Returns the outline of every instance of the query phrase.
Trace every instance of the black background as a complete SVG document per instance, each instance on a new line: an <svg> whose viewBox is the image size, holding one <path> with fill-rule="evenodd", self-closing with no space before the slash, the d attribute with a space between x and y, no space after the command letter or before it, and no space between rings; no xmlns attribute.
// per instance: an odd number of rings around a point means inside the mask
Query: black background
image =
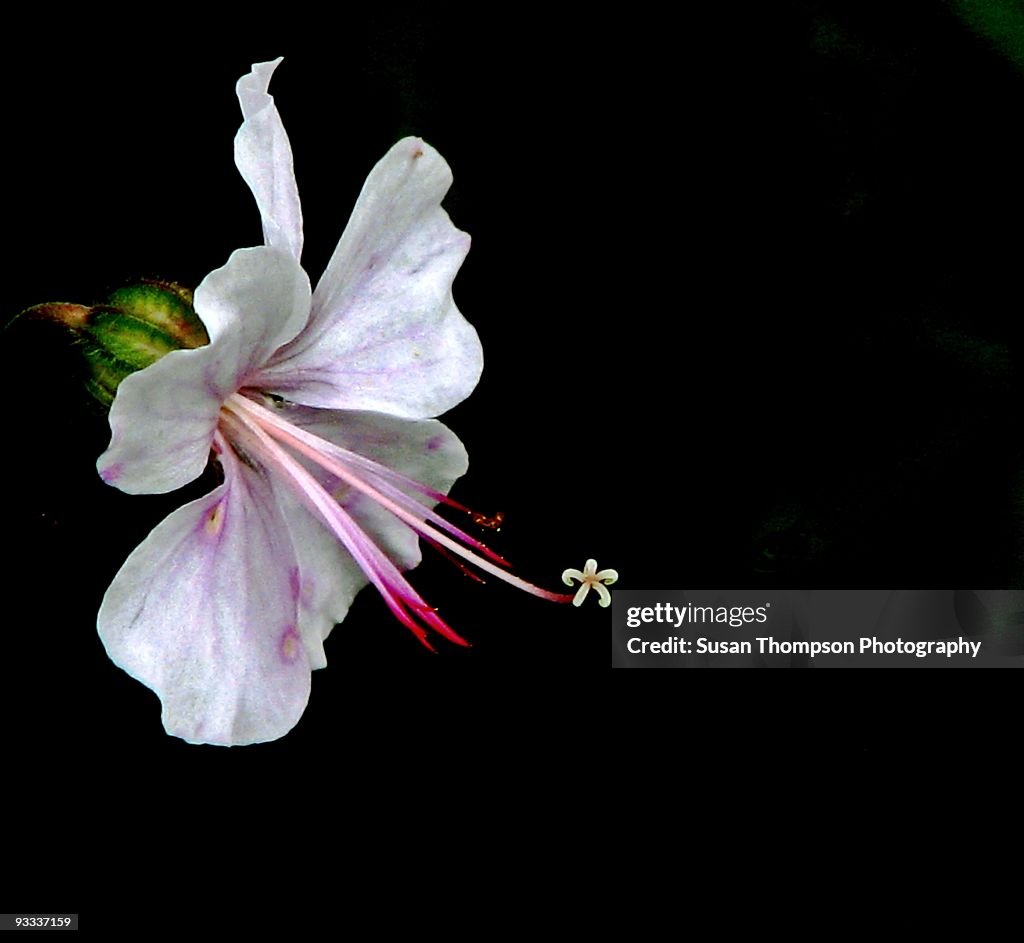
<svg viewBox="0 0 1024 943"><path fill-rule="evenodd" d="M2 67L7 91L5 316L44 300L92 301L139 274L196 284L236 248L260 242L258 214L232 163L231 142L239 121L233 83L256 61L286 56L271 86L291 139L305 219L304 265L315 281L331 253L367 171L398 137L416 132L442 151L456 177L445 207L474 241L454 294L485 345L485 375L476 393L444 418L468 446L471 470L452 492L462 502L507 514L497 546L527 577L556 586L561 570L594 556L631 587L1020 584L1020 221L1024 212L1020 135L1024 69L945 3L807 3L690 16L682 30L646 10L579 16L535 6L486 15L453 5L347 12L340 31L286 16L218 30L186 13L153 23L67 23L19 35ZM705 697L726 705L733 725L701 746L739 754L768 737L790 757L807 755L783 729L809 696L836 725L807 748L863 778L941 743L928 724L910 749L895 734L905 698L977 743L972 712L950 711L940 681L877 681L869 698L857 678L782 696L759 681L628 680L630 704L608 703L592 672L605 667L608 614L592 604L571 612L494 585L479 589L438 559L417 568L413 581L474 646L427 654L368 590L331 637L305 718L282 742L240 751L190 747L162 735L156 697L108 663L93 629L101 595L128 553L183 497L126 497L93 477L106 427L83 407L61 352L9 331L4 340L9 625L5 660L12 749L37 758L54 749L117 778L231 783L253 773L283 783L292 765L325 757L364 769L371 750L404 757L415 779L442 743L564 758L597 741L640 765L638 717L709 716ZM772 705L755 726L750 706L768 696ZM462 799L474 792L468 776L453 787Z"/></svg>

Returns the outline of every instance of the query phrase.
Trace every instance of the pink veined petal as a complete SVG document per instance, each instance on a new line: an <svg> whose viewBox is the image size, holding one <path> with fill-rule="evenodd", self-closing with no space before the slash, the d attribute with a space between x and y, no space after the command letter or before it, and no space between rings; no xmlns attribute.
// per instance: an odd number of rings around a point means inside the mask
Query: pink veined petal
<svg viewBox="0 0 1024 943"><path fill-rule="evenodd" d="M99 634L112 661L157 693L163 704L163 723L168 733L194 743L233 745L261 742L281 737L296 724L306 705L310 688L310 664L298 629L293 574L296 563L294 552L267 481L226 452L224 458L226 482L209 495L181 508L165 519L129 557L104 597L98 619Z"/></svg>
<svg viewBox="0 0 1024 943"><path fill-rule="evenodd" d="M226 397L246 383L273 351L296 335L308 317L310 289L306 274L291 257L279 251L263 247L235 251L225 266L207 275L194 294L195 306L212 340L207 347L172 352L145 369L130 375L121 383L109 415L112 436L109 448L97 462L103 480L129 493L161 493L177 489L200 475L206 464L221 405Z"/></svg>
<svg viewBox="0 0 1024 943"><path fill-rule="evenodd" d="M315 291L309 325L292 343L276 354L261 374L260 385L308 406L384 412L416 420L441 414L465 398L477 384L482 368L482 352L476 331L462 316L452 298L452 282L469 248L469 237L455 228L440 204L452 181L450 169L438 152L419 139L407 138L397 143L370 173L341 240Z"/></svg>
<svg viewBox="0 0 1024 943"><path fill-rule="evenodd" d="M253 64L252 71L237 81L236 90L243 116L243 122L235 138L234 146L236 166L255 197L261 215L265 244L289 253L297 262L301 257L303 234L301 207L294 173L291 146L272 96L267 91L273 73L282 60L278 57L276 61Z"/></svg>
<svg viewBox="0 0 1024 943"><path fill-rule="evenodd" d="M462 443L448 428L436 420L410 421L375 413L332 411L290 406L279 412L287 421L347 449L388 466L445 494L468 467L468 459ZM291 532L300 563L300 623L313 667L324 667L323 641L336 624L343 620L356 592L368 583L368 577L324 524L305 509L288 487L275 487L278 501ZM417 533L374 501L344 485L318 467L308 469L400 571L411 569L420 562L421 554Z"/></svg>

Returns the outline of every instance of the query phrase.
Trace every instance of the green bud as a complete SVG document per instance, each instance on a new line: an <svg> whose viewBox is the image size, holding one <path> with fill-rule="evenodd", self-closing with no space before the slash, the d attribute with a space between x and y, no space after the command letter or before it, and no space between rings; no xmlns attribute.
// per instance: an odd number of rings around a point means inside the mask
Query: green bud
<svg viewBox="0 0 1024 943"><path fill-rule="evenodd" d="M209 342L205 328L194 312L191 292L173 283L147 280L138 284L122 287L113 292L106 303L90 307L67 303L53 303L34 306L23 312L22 317L57 323L72 333L88 366L85 384L90 393L106 408L112 403L118 386L125 377L150 365L173 350L203 346Z"/></svg>
<svg viewBox="0 0 1024 943"><path fill-rule="evenodd" d="M176 348L194 348L210 343L205 328L194 312L191 291L173 283L148 280L139 284L124 287L115 291L108 300L108 305L151 325L177 341Z"/></svg>

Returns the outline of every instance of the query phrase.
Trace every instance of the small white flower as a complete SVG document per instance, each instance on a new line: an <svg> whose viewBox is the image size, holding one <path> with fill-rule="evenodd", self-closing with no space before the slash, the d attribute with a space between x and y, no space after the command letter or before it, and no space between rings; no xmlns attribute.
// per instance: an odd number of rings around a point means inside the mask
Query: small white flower
<svg viewBox="0 0 1024 943"><path fill-rule="evenodd" d="M619 577L615 569L606 569L598 572L596 560L588 559L582 572L576 569L566 569L562 575L562 579L565 584L571 586L575 579L581 584L573 600L573 606L580 606L591 588L595 589L599 597L599 604L603 607L608 607L611 602L611 595L606 586L615 583Z"/></svg>

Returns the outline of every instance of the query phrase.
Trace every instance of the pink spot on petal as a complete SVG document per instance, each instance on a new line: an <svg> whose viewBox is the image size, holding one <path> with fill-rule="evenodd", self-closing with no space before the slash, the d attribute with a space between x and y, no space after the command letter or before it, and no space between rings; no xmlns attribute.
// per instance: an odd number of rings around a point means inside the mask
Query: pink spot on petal
<svg viewBox="0 0 1024 943"><path fill-rule="evenodd" d="M299 655L302 647L301 637L294 626L288 626L282 634L279 641L279 651L281 659L287 664L291 664L295 662Z"/></svg>
<svg viewBox="0 0 1024 943"><path fill-rule="evenodd" d="M301 589L301 583L299 570L296 566L289 570L289 582L292 599L297 602L299 600Z"/></svg>
<svg viewBox="0 0 1024 943"><path fill-rule="evenodd" d="M108 484L113 484L116 480L120 478L123 472L123 467L120 463L116 463L100 471L101 478Z"/></svg>
<svg viewBox="0 0 1024 943"><path fill-rule="evenodd" d="M439 435L433 437L426 442L426 448L430 451L435 451L443 445L445 440L443 436Z"/></svg>

